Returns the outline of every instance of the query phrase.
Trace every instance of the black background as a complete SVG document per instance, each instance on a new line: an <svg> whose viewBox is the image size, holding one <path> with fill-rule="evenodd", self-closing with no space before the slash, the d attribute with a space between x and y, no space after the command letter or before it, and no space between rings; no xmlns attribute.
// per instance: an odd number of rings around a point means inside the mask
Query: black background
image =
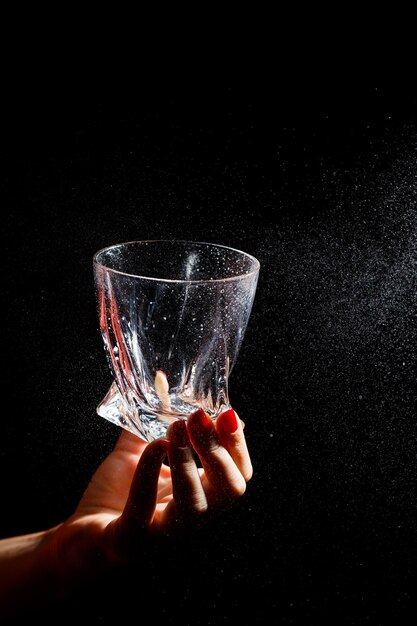
<svg viewBox="0 0 417 626"><path fill-rule="evenodd" d="M2 119L2 341L3 380L0 459L2 500L1 531L3 536L49 528L71 514L95 468L112 448L120 431L94 413L111 381L98 328L92 269L92 255L103 246L134 239L180 238L221 243L247 251L261 260L261 274L251 320L230 384L232 402L244 421L255 472L244 498L203 533L153 559L90 588L70 603L51 608L42 619L75 621L83 615L98 625L119 610L121 621L131 612L141 621L141 607L153 607L155 623L223 624L240 615L242 623L265 624L270 613L277 624L403 624L415 622L416 545L416 273L416 93L410 88L360 87L330 88L205 83L189 79L183 82L137 80L134 88L77 89L73 82L53 89L37 82L17 83L4 93Z"/></svg>

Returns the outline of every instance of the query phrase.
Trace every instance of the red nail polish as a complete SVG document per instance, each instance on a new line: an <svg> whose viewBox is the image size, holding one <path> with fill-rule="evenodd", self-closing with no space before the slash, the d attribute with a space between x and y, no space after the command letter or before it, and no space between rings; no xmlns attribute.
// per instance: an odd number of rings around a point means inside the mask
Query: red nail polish
<svg viewBox="0 0 417 626"><path fill-rule="evenodd" d="M162 438L154 440L152 442L147 445L152 447L155 448L155 453L160 456L161 459L164 459L167 453L169 445L169 441L165 439Z"/></svg>
<svg viewBox="0 0 417 626"><path fill-rule="evenodd" d="M198 410L193 413L193 420L197 421L200 428L207 431L211 430L213 427L213 423L209 416L208 416L202 408L199 408Z"/></svg>
<svg viewBox="0 0 417 626"><path fill-rule="evenodd" d="M221 413L220 427L228 434L233 434L238 428L238 419L236 414L234 410L231 408Z"/></svg>
<svg viewBox="0 0 417 626"><path fill-rule="evenodd" d="M172 428L171 442L172 442L177 446L181 447L185 447L191 445L189 440L185 421L180 419L173 423Z"/></svg>

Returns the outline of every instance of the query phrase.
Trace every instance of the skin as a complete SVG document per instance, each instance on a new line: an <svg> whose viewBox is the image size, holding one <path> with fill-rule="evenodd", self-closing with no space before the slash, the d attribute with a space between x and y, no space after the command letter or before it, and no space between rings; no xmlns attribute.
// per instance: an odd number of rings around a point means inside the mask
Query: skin
<svg viewBox="0 0 417 626"><path fill-rule="evenodd" d="M95 472L73 515L58 526L42 532L0 540L0 615L12 616L42 607L69 596L89 581L112 569L140 560L149 545L156 545L174 541L188 527L203 524L220 511L228 507L245 493L247 481L252 477L252 466L244 435L242 422L232 410L222 413L214 423L199 409L186 421L177 421L168 429L167 440L156 440L148 445L130 432L122 431L114 449ZM199 458L202 467L196 466L195 455ZM170 467L163 463L167 454Z"/></svg>

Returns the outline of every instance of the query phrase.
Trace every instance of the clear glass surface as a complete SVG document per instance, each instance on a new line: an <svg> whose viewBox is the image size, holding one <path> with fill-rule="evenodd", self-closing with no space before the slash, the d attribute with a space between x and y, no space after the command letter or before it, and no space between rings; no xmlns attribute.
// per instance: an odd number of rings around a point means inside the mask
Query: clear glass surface
<svg viewBox="0 0 417 626"><path fill-rule="evenodd" d="M253 305L260 265L254 257L238 250L215 244L189 241L136 241L118 244L99 250L94 257L94 271L100 327L109 364L114 380L107 394L97 407L98 414L148 441L165 436L169 424L176 419L184 419L201 406L213 419L230 406L228 388L230 374L236 361Z"/></svg>

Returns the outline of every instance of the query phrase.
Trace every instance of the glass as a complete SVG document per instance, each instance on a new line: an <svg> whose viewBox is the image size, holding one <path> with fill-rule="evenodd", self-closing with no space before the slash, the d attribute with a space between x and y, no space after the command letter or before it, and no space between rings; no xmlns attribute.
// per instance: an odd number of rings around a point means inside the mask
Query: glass
<svg viewBox="0 0 417 626"><path fill-rule="evenodd" d="M94 272L101 333L114 381L105 397L96 409L99 415L149 441L165 436L168 425L177 419L186 419L189 414L201 406L214 421L219 413L230 407L228 388L229 376L236 361L253 305L260 265L254 257L238 250L216 244L188 241L159 240L155 241L136 241L118 244L99 250L94 257Z"/></svg>

